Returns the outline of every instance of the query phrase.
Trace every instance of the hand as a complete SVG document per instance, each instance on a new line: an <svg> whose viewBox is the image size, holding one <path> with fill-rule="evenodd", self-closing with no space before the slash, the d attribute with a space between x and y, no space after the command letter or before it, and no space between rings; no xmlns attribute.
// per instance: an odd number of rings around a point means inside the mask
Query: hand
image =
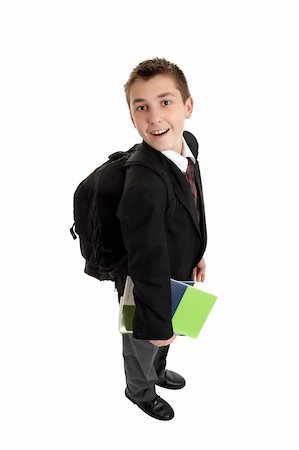
<svg viewBox="0 0 299 450"><path fill-rule="evenodd" d="M205 274L206 266L204 258L202 258L193 271L193 278L196 283L196 281L200 282L204 282L205 278Z"/></svg>
<svg viewBox="0 0 299 450"><path fill-rule="evenodd" d="M171 344L174 340L176 337L176 336L174 333L173 336L170 338L166 340L149 340L149 342L158 347L166 346Z"/></svg>

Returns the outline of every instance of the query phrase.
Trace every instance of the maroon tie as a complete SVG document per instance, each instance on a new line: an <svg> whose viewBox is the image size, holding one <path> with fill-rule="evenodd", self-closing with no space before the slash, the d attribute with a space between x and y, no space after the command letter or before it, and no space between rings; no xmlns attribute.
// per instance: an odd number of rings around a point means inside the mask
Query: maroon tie
<svg viewBox="0 0 299 450"><path fill-rule="evenodd" d="M198 197L198 194L196 185L195 180L194 168L193 163L192 163L190 158L188 156L187 161L188 159L188 164L186 173L186 177L189 185L190 185L191 192L193 197L195 208L198 221L199 219Z"/></svg>

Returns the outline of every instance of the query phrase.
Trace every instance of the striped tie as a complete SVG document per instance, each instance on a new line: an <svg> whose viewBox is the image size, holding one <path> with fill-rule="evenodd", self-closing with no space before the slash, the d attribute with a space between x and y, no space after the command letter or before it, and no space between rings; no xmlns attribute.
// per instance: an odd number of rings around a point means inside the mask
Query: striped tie
<svg viewBox="0 0 299 450"><path fill-rule="evenodd" d="M199 217L198 198L198 194L196 185L195 181L194 166L189 157L186 159L188 160L188 164L186 174L187 181L190 186L191 192L193 197L197 218L199 222Z"/></svg>

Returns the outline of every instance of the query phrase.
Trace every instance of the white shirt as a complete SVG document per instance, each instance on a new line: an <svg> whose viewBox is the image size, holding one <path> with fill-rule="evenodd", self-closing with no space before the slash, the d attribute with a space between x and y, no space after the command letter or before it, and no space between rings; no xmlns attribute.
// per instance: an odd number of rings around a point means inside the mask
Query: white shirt
<svg viewBox="0 0 299 450"><path fill-rule="evenodd" d="M186 173L188 162L187 157L190 157L194 164L196 162L194 157L184 138L183 139L182 154L180 154L172 150L168 150L160 151L169 159L184 173Z"/></svg>

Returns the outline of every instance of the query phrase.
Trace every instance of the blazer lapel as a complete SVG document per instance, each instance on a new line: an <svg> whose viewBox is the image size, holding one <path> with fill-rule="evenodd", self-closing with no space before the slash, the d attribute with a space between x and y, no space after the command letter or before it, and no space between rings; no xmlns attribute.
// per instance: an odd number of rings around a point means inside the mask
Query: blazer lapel
<svg viewBox="0 0 299 450"><path fill-rule="evenodd" d="M188 212L199 234L201 234L198 220L197 220L194 202L191 194L190 187L187 182L186 177L176 165L165 156L161 155L168 161L165 161L170 169L166 172L176 181L173 183L175 195L179 201L185 208Z"/></svg>
<svg viewBox="0 0 299 450"><path fill-rule="evenodd" d="M195 179L197 188L199 204L199 211L201 217L203 212L203 207L204 203L203 196L201 180L200 175L198 164L195 164L194 167Z"/></svg>
<svg viewBox="0 0 299 450"><path fill-rule="evenodd" d="M201 234L202 239L206 246L207 236L206 226L205 211L203 195L201 179L199 167L198 163L196 163L195 168L195 175L198 192L199 198L199 202L198 207L199 205L199 211L200 221L199 223Z"/></svg>

